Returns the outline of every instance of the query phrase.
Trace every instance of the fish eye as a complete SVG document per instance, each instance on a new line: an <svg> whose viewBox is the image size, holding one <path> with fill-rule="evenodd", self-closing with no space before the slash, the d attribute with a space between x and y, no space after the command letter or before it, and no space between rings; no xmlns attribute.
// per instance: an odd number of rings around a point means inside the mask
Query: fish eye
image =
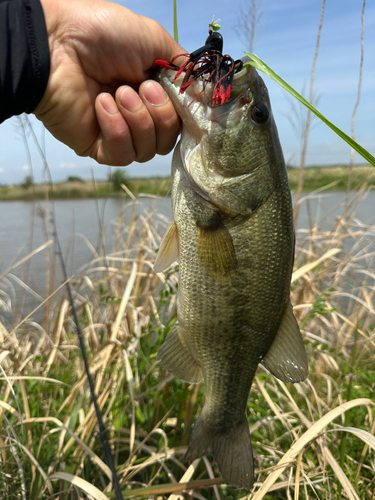
<svg viewBox="0 0 375 500"><path fill-rule="evenodd" d="M251 116L252 120L259 124L263 124L267 122L269 118L269 111L267 107L262 103L257 104L251 108Z"/></svg>

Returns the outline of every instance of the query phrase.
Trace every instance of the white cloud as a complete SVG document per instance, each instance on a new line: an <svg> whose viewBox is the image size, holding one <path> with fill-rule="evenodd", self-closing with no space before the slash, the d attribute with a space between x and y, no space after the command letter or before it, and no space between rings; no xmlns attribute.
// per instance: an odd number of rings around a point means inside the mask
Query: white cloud
<svg viewBox="0 0 375 500"><path fill-rule="evenodd" d="M60 162L58 166L63 169L69 169L78 167L79 166L75 163L65 162Z"/></svg>
<svg viewBox="0 0 375 500"><path fill-rule="evenodd" d="M28 171L32 168L28 165L23 165L21 169L21 170L26 171Z"/></svg>
<svg viewBox="0 0 375 500"><path fill-rule="evenodd" d="M0 173L3 173L4 172L4 168L0 168Z"/></svg>

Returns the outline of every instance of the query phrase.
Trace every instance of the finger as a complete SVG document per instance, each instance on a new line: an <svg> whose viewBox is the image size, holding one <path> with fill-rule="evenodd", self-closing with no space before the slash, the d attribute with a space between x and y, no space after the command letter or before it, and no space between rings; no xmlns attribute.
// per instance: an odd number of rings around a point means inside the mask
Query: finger
<svg viewBox="0 0 375 500"><path fill-rule="evenodd" d="M116 166L126 166L133 162L136 158L136 154L133 145L130 129L112 96L107 93L102 93L97 98L95 102L95 108L100 130L100 132L92 148L91 156L96 159L98 163Z"/></svg>
<svg viewBox="0 0 375 500"><path fill-rule="evenodd" d="M150 115L153 119L156 136L156 153L162 155L168 154L173 148L176 142L180 128L180 120L171 101L159 83L151 80L142 83L139 90L139 94L146 106Z"/></svg>
<svg viewBox="0 0 375 500"><path fill-rule="evenodd" d="M147 108L135 90L128 86L121 86L116 92L116 102L130 130L132 139L133 146L135 153L135 161L142 162L148 161L156 155L156 137L154 123L152 118Z"/></svg>

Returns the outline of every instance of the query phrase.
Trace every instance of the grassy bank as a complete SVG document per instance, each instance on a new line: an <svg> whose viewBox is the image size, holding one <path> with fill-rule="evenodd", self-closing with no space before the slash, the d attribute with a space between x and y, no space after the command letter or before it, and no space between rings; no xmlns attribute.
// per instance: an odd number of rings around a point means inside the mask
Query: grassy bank
<svg viewBox="0 0 375 500"><path fill-rule="evenodd" d="M107 181L101 181L95 182L87 181L85 182L68 182L56 183L53 187L54 199L77 199L103 197L119 197L124 196L124 191L114 191L111 183ZM333 167L312 167L304 169L304 191L312 191L330 185L329 190L346 190L349 172L348 166L335 166ZM163 196L170 194L170 177L163 178L147 178L129 179L128 184L130 190L136 195L142 193ZM26 189L18 186L0 186L0 201L22 200L45 199L48 191L48 185L34 185ZM351 183L352 189L359 189L365 184L370 188L375 189L375 169L370 166L356 166L353 170ZM288 172L291 189L296 190L299 172L296 168L288 167Z"/></svg>
<svg viewBox="0 0 375 500"><path fill-rule="evenodd" d="M79 182L75 182L67 182L55 183L52 190L54 199L79 199L105 197L124 197L124 190L114 191L112 185L109 181L85 181ZM26 189L18 185L12 186L0 186L0 201L5 201L45 199L50 191L49 185L43 184L36 184ZM142 194L151 194L161 196L166 196L170 191L170 177L163 178L146 178L132 179L127 182L128 187L134 195Z"/></svg>
<svg viewBox="0 0 375 500"><path fill-rule="evenodd" d="M127 227L118 227L117 245L112 255L99 256L88 265L84 273L73 280L74 298L86 342L90 366L124 497L160 500L178 500L180 491L189 490L182 498L206 500L272 500L325 498L331 500L351 499L372 500L375 489L375 355L374 276L372 271L374 264L372 229L356 223L349 209L331 231L323 232L317 227L298 233L292 289L292 303L303 333L309 360L309 378L298 385L284 384L260 367L250 393L247 410L255 457L256 485L252 494L222 484L218 471L210 457L187 464L183 462L193 425L202 407L204 395L204 384L190 386L165 374L156 361L156 353L176 318L177 266L160 275L153 274L152 265L166 222L161 218L135 217ZM3 372L0 382L0 481L3 498L71 499L96 498L113 498L112 488L99 437L86 377L74 330L71 310L65 296L51 306L49 315L39 326L30 318L16 326L0 321L0 360ZM10 305L12 296L11 283L0 279L2 301ZM344 244L349 241L354 245L350 253Z"/></svg>
<svg viewBox="0 0 375 500"><path fill-rule="evenodd" d="M338 166L322 167L309 167L304 169L303 177L304 181L303 188L306 191L313 191L329 185L329 190L334 190L338 191L347 189L349 171L349 167L345 165ZM371 189L375 189L375 171L374 167L367 165L358 165L353 168L351 179L351 189L356 190L364 186L364 185ZM292 190L296 190L298 182L299 169L292 167L288 167L288 174L290 185Z"/></svg>

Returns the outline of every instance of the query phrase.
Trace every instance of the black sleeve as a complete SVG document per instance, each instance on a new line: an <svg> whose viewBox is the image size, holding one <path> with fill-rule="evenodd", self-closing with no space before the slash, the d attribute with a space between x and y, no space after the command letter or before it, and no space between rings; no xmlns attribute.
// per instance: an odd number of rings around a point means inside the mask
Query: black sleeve
<svg viewBox="0 0 375 500"><path fill-rule="evenodd" d="M43 10L39 0L0 0L0 123L9 117L23 113L31 113L39 103L42 98L47 85L50 69L50 58L47 33Z"/></svg>

